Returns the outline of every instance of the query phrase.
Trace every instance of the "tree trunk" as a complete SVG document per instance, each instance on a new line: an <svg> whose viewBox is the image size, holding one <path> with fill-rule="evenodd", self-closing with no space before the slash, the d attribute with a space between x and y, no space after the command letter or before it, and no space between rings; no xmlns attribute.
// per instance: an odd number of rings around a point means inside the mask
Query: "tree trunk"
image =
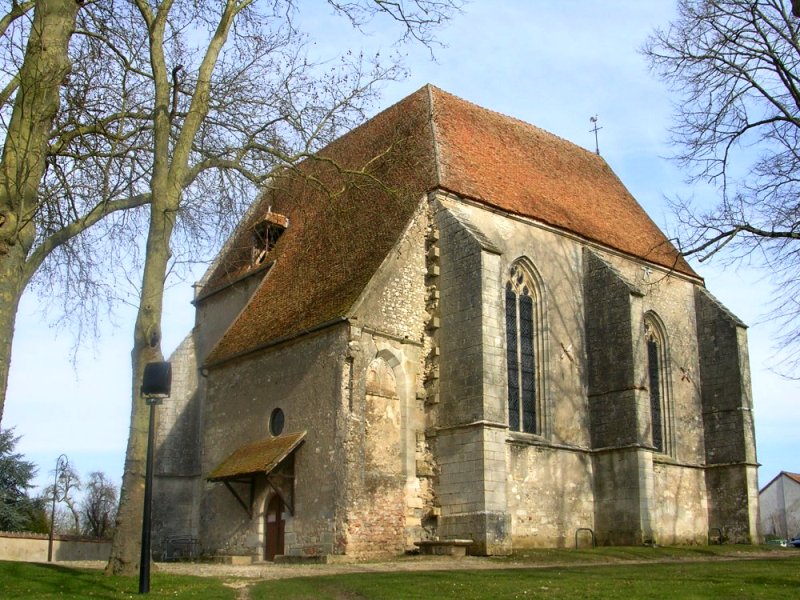
<svg viewBox="0 0 800 600"><path fill-rule="evenodd" d="M164 286L170 253L169 242L174 224L174 210L165 209L162 203L154 202L151 206L152 213L147 245L141 298L135 328L132 355L132 397L131 422L119 506L109 562L106 568L106 574L121 575L135 575L139 571L144 494L146 455L149 420L149 408L141 396L140 389L144 367L149 362L164 360L161 350L161 321Z"/></svg>
<svg viewBox="0 0 800 600"><path fill-rule="evenodd" d="M32 24L23 62L18 74L18 84L11 115L5 135L0 172L0 291L0 422L2 417L6 395L15 317L20 297L30 277L25 263L35 238L35 230L32 220L38 205L38 189L44 172L50 129L59 106L59 90L71 67L67 49L75 24L79 3L74 0L38 0L35 5Z"/></svg>
<svg viewBox="0 0 800 600"><path fill-rule="evenodd" d="M0 417L1 419L7 388L16 316L20 299L24 288L24 278L21 273L20 264L24 265L24 252L18 243L5 253L0 252Z"/></svg>
<svg viewBox="0 0 800 600"><path fill-rule="evenodd" d="M144 500L144 485L149 411L140 395L140 387L145 363L163 360L160 343L163 294L170 252L170 241L188 170L193 140L208 112L212 72L235 17L250 1L233 2L229 0L222 12L219 23L203 58L190 105L174 147L170 149L170 138L173 126L170 116L172 88L164 51L165 30L171 5L170 1L160 4L154 14L149 4L142 2L136 4L148 25L150 41L150 61L153 72L155 98L153 115L154 147L150 228L148 234L142 290L136 324L132 354L133 373L132 390L133 405L123 481L111 553L105 573L117 575L135 574L139 568Z"/></svg>

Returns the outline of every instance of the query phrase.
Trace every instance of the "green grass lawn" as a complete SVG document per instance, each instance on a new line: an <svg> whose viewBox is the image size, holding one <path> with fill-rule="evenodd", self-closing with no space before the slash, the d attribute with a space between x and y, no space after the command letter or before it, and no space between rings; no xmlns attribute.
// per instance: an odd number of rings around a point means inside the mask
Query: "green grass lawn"
<svg viewBox="0 0 800 600"><path fill-rule="evenodd" d="M298 600L353 599L532 599L614 599L766 599L797 598L800 593L800 556L779 559L675 564L613 565L586 567L486 570L473 571L363 574L331 576L257 583L249 590L252 600L277 598Z"/></svg>
<svg viewBox="0 0 800 600"><path fill-rule="evenodd" d="M81 570L40 563L29 563L0 561L0 599L44 600L57 599L122 599L138 597L138 577L105 577L100 570ZM215 600L232 600L236 598L236 591L224 586L220 579L154 574L151 578L149 598L191 598Z"/></svg>
<svg viewBox="0 0 800 600"><path fill-rule="evenodd" d="M248 599L261 600L277 598L282 600L439 599L455 598L459 600L512 598L574 599L775 599L800 597L800 552L792 550L775 550L765 558L743 559L754 548L729 546L686 548L605 548L593 550L541 550L522 552L505 559L486 559L488 564L512 566L517 568L348 574L266 581L239 580L247 586L247 596L238 596L237 590L224 584L232 579L192 577L153 573L150 598ZM115 599L138 597L138 578L106 578L100 571L78 570L54 565L0 561L0 597L38 600L82 598Z"/></svg>

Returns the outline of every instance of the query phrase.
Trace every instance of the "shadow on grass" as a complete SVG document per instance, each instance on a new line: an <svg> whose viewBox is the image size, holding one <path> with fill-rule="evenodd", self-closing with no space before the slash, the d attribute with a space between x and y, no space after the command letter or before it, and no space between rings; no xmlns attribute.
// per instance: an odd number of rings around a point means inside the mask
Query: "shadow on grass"
<svg viewBox="0 0 800 600"><path fill-rule="evenodd" d="M121 598L130 598L138 593L138 577L109 577L97 570L84 570L43 563L0 562L0 597L5 598L40 600L79 598L89 598L101 600L117 600ZM154 574L151 581L149 598L166 598L187 597L214 600L232 600L236 596L235 591L225 587L220 579L158 574Z"/></svg>
<svg viewBox="0 0 800 600"><path fill-rule="evenodd" d="M120 590L119 581L104 577L100 572L78 570L52 564L24 563L2 563L0 567L0 571L3 575L5 592L11 598L22 597L38 598L80 596L92 591L92 596L99 598L118 598ZM136 590L130 591L138 591L138 579Z"/></svg>

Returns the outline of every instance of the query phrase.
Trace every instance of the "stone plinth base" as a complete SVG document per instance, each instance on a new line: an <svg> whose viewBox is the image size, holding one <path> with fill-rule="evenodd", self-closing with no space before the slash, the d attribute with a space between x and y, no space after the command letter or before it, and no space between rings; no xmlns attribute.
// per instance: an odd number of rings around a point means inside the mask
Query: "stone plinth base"
<svg viewBox="0 0 800 600"><path fill-rule="evenodd" d="M473 544L473 540L461 539L456 539L452 540L431 540L415 542L415 546L419 547L420 554L427 555L465 556L467 548Z"/></svg>
<svg viewBox="0 0 800 600"><path fill-rule="evenodd" d="M274 559L274 563L291 564L345 564L357 562L354 558L344 555L338 555L325 554L321 555L304 556L298 555L277 555Z"/></svg>
<svg viewBox="0 0 800 600"><path fill-rule="evenodd" d="M249 555L218 555L213 557L213 562L230 565L249 565L258 560L256 557Z"/></svg>

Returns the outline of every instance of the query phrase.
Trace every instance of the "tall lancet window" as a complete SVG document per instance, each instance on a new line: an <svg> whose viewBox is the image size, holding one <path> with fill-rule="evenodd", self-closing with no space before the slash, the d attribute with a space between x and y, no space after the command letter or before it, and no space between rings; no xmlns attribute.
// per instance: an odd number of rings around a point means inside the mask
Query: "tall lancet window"
<svg viewBox="0 0 800 600"><path fill-rule="evenodd" d="M671 449L670 407L668 369L668 356L666 348L666 339L663 330L654 314L650 313L645 316L645 332L648 386L650 401L652 444L658 452L669 453Z"/></svg>
<svg viewBox="0 0 800 600"><path fill-rule="evenodd" d="M510 267L505 294L508 388L508 417L510 430L531 433L541 433L540 423L541 419L540 361L541 334L539 300L533 278L529 274L518 262Z"/></svg>

